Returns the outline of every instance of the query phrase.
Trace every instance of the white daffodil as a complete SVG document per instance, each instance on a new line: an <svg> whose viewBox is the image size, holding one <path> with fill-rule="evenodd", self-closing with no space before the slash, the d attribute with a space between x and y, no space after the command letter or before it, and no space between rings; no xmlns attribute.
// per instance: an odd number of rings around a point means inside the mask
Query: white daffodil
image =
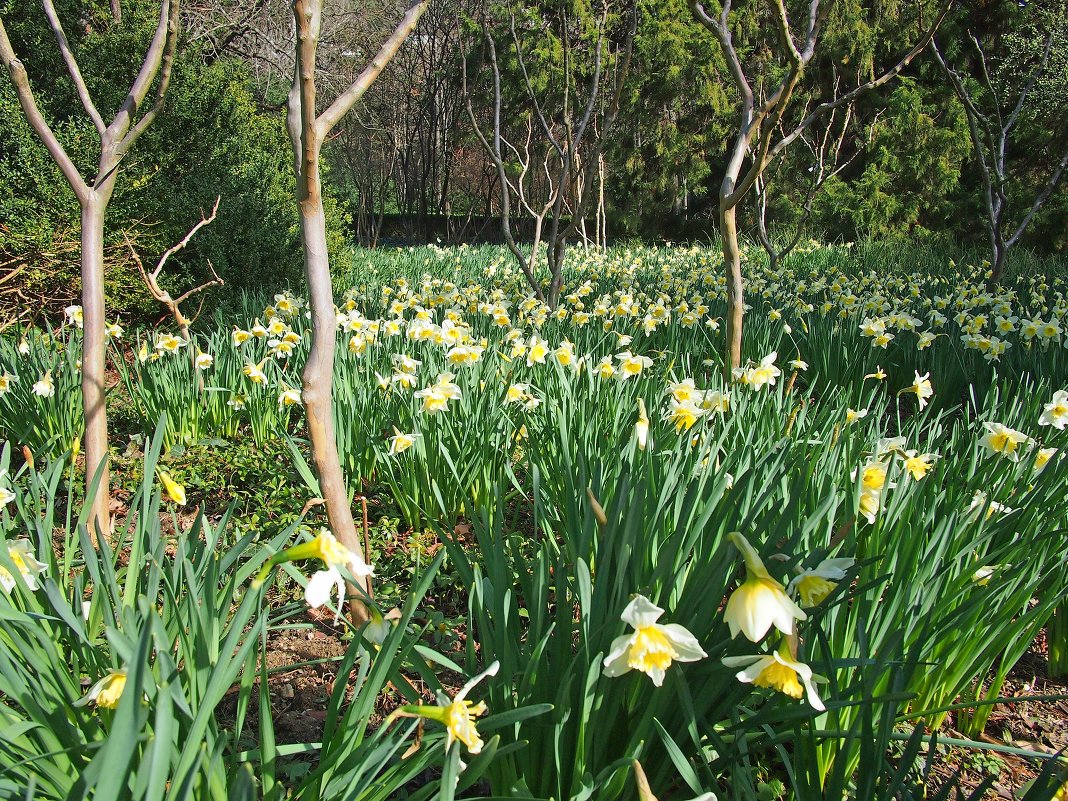
<svg viewBox="0 0 1068 801"><path fill-rule="evenodd" d="M32 385L32 393L40 397L52 397L55 393L55 386L50 369L43 374L39 380Z"/></svg>
<svg viewBox="0 0 1068 801"><path fill-rule="evenodd" d="M834 558L822 560L815 568L802 570L798 568L798 573L787 586L787 594L800 596L801 607L809 608L819 605L834 590L838 583L845 578L847 572L855 563L854 558Z"/></svg>
<svg viewBox="0 0 1068 801"><path fill-rule="evenodd" d="M741 553L746 564L747 578L734 592L728 600L724 613L724 618L728 625L733 639L741 631L750 641L759 642L773 625L787 636L793 632L795 620L805 620L808 616L789 596L782 584L769 574L757 552L749 542L736 531L728 535L731 541Z"/></svg>
<svg viewBox="0 0 1068 801"><path fill-rule="evenodd" d="M402 453L414 445L416 438L420 436L418 433L407 434L394 427L394 435L390 437L390 445L388 455L396 455Z"/></svg>
<svg viewBox="0 0 1068 801"><path fill-rule="evenodd" d="M1044 405L1043 411L1038 422L1040 426L1051 426L1058 430L1063 430L1068 423L1068 391L1059 390L1053 394L1051 402Z"/></svg>
<svg viewBox="0 0 1068 801"><path fill-rule="evenodd" d="M1031 438L1021 432L997 422L983 422L987 432L980 441L983 446L993 452L1000 453L1013 461L1018 461L1020 456L1019 447L1028 445L1032 442Z"/></svg>
<svg viewBox="0 0 1068 801"><path fill-rule="evenodd" d="M635 425L635 436L639 450L643 451L647 448L650 422L649 418L647 414L643 398L638 398L637 402L639 411L638 419Z"/></svg>
<svg viewBox="0 0 1068 801"><path fill-rule="evenodd" d="M824 682L826 679L813 673L809 666L795 660L789 651L787 642L784 638L782 645L770 655L756 655L725 657L722 661L725 666L732 668L740 667L745 668L736 674L739 681L778 691L796 699L801 699L807 695L808 703L815 709L823 712L826 708L816 691L815 682Z"/></svg>
<svg viewBox="0 0 1068 801"><path fill-rule="evenodd" d="M12 385L18 381L18 376L8 372L6 371L0 371L0 397L10 389Z"/></svg>
<svg viewBox="0 0 1068 801"><path fill-rule="evenodd" d="M691 632L679 624L660 624L656 622L664 611L641 595L635 595L621 615L621 619L635 630L632 634L617 637L612 643L609 653L603 660L603 674L607 677L616 677L636 669L649 676L657 688L662 685L666 671L673 661L686 662L696 661L707 656Z"/></svg>
<svg viewBox="0 0 1068 801"><path fill-rule="evenodd" d="M35 592L39 587L38 577L47 570L47 565L37 560L34 554L32 546L28 539L20 538L9 543L7 547L9 560L20 574L28 589ZM0 565L0 586L6 592L10 593L15 586L16 582L14 577L5 566ZM6 492L0 488L0 493Z"/></svg>
<svg viewBox="0 0 1068 801"><path fill-rule="evenodd" d="M306 559L318 559L324 563L327 569L315 572L306 584L305 598L310 607L317 608L330 602L335 592L338 597L337 613L339 617L344 598L345 579L338 568L344 565L355 579L362 579L373 575L373 568L357 555L341 544L331 532L324 528L311 540L294 546L272 557L263 567L253 583L253 589L261 586L273 567L282 563Z"/></svg>
<svg viewBox="0 0 1068 801"><path fill-rule="evenodd" d="M301 391L295 388L291 388L283 384L282 389L278 397L278 406L280 410L287 408L294 405L302 405L302 399Z"/></svg>
<svg viewBox="0 0 1068 801"><path fill-rule="evenodd" d="M928 372L921 376L918 371L914 371L915 373L914 383L910 386L902 390L899 394L910 393L914 393L917 397L919 410L924 409L928 402L928 400L934 393L932 384L929 379L930 373Z"/></svg>
<svg viewBox="0 0 1068 801"><path fill-rule="evenodd" d="M64 310L68 323L79 328L83 328L84 319L82 306L78 305L70 305Z"/></svg>

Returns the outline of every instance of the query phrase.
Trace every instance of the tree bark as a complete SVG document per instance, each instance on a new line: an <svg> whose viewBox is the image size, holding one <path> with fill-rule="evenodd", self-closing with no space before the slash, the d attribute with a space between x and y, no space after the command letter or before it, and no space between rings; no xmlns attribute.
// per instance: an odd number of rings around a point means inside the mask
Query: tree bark
<svg viewBox="0 0 1068 801"><path fill-rule="evenodd" d="M83 320L82 385L84 412L84 447L87 490L90 512L87 523L92 541L96 543L97 537L107 537L110 532L108 442L108 431L106 411L105 364L106 347L104 289L104 255L103 246L106 200L93 191L89 193L81 205L81 264Z"/></svg>
<svg viewBox="0 0 1068 801"><path fill-rule="evenodd" d="M725 326L727 358L724 365L727 382L731 380L732 369L741 365L742 330L743 324L743 283L741 271L741 254L738 238L736 215L737 205L724 205L720 206L719 221L727 285L727 308Z"/></svg>

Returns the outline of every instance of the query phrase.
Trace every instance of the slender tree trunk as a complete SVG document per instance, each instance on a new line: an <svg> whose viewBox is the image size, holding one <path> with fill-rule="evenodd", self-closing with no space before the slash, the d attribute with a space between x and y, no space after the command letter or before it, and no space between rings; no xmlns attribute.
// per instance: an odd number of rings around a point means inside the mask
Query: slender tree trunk
<svg viewBox="0 0 1068 801"><path fill-rule="evenodd" d="M1008 249L1003 241L1002 242L998 236L993 243L993 260L991 266L991 275L990 282L992 286L999 285L1002 278L1007 261L1007 257Z"/></svg>
<svg viewBox="0 0 1068 801"><path fill-rule="evenodd" d="M298 180L298 197L305 269L312 319L312 343L302 377L302 398L306 412L311 448L331 530L345 547L364 558L362 544L357 533L337 450L332 400L334 355L336 346L336 315L329 268L325 212L323 207L317 149L305 156L303 180ZM368 615L359 590L370 595L370 582L362 577L359 587L348 587L353 621L357 626L366 620Z"/></svg>
<svg viewBox="0 0 1068 801"><path fill-rule="evenodd" d="M96 544L98 536L107 538L110 532L108 442L105 389L105 354L106 350L104 288L104 221L107 198L92 190L81 204L81 264L83 323L82 384L85 429L84 438L86 497L90 504L90 516L87 523L92 543Z"/></svg>
<svg viewBox="0 0 1068 801"><path fill-rule="evenodd" d="M726 377L730 380L732 368L741 367L742 326L744 309L740 249L738 239L736 215L737 206L721 206L719 219L727 287L726 340L728 358L724 365Z"/></svg>

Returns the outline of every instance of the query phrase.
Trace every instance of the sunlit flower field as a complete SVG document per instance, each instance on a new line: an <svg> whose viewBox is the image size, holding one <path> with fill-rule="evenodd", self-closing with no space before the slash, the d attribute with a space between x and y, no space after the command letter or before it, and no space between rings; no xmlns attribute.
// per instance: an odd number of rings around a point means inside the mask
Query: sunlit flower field
<svg viewBox="0 0 1068 801"><path fill-rule="evenodd" d="M80 308L53 330L6 331L0 344L0 434L10 440L0 467L2 613L22 634L0 637L3 713L19 735L0 735L6 765L19 758L50 764L38 797L65 797L64 759L90 769L88 782L115 782L95 766L106 754L127 768L114 798L159 760L158 775L187 782L193 798L225 797L236 787L319 798L342 786L359 786L365 797L450 797L464 788L477 795L562 799L636 797L634 759L658 798L755 797L774 780L793 798L899 797L914 790L886 757L892 743L917 759L922 739L951 722L959 740L977 742L1009 672L1064 602L1068 585L1068 301L1064 274L1021 274L1002 287L987 286L983 266L945 262L932 269L811 242L772 275L756 250L746 252L745 365L724 369L722 260L714 248L673 246L570 251L562 304L550 309L532 293L503 248L432 248L361 252L338 288L334 401L339 452L350 486L387 493L409 529L434 531L444 546L434 563L379 607L338 668L353 685L332 699L324 742L268 757L270 702L258 655L272 630L302 620L308 605L338 610L344 575L373 575L377 543L360 563L317 526L301 521L270 539L227 518L178 526L176 547L157 520L187 505L182 476L159 465L161 453L207 440L286 441L312 499L319 493L304 447L300 372L311 338L301 291L275 287L198 321L188 341L166 326L150 330L110 323L113 394L151 443L122 537L92 556L70 504L58 513L81 429L78 364ZM414 620L440 561L446 560L466 615L462 647L440 654ZM253 747L236 746L245 719L204 716L232 687L259 713ZM1068 672L1063 628L1049 624L1050 669ZM299 601L271 608L271 587L282 581L307 586ZM296 779L278 774L278 760L296 753L319 761ZM39 731L48 703L69 709L61 733ZM187 755L190 736L213 743L210 759Z"/></svg>

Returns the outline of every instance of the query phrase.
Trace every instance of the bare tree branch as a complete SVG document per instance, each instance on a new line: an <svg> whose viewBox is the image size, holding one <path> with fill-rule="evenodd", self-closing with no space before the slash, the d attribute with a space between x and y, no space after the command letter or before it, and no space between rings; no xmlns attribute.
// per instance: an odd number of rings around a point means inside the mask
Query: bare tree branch
<svg viewBox="0 0 1068 801"><path fill-rule="evenodd" d="M429 0L417 0L410 6L390 37L383 43L375 57L345 92L338 96L335 100L315 121L320 136L325 137L337 123L360 99L390 61L414 29L427 6Z"/></svg>
<svg viewBox="0 0 1068 801"><path fill-rule="evenodd" d="M52 0L43 0L44 11L58 43L61 54L73 81L80 101L87 114L91 119L99 134L103 137L106 126L92 100L53 4Z"/></svg>
<svg viewBox="0 0 1068 801"><path fill-rule="evenodd" d="M42 114L37 104L24 66L14 52L2 20L0 18L0 59L8 69L20 104L27 119L62 172L80 201L84 201L90 190L85 181Z"/></svg>

